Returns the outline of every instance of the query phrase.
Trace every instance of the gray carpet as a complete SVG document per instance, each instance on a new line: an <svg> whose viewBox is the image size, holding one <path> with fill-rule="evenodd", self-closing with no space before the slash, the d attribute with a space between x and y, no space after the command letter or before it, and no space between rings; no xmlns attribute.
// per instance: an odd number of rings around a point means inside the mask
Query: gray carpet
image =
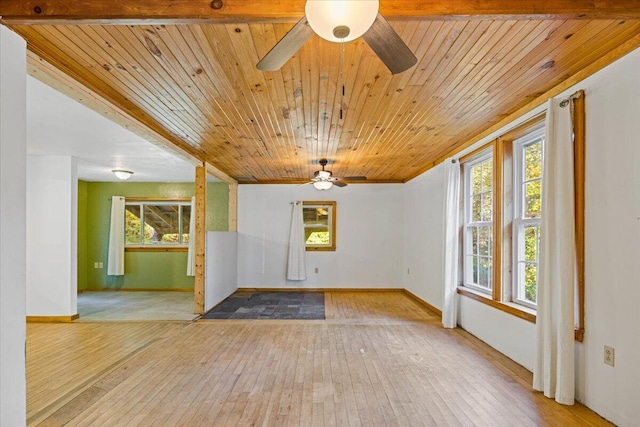
<svg viewBox="0 0 640 427"><path fill-rule="evenodd" d="M321 320L325 319L324 292L236 292L202 317L204 319L290 319Z"/></svg>

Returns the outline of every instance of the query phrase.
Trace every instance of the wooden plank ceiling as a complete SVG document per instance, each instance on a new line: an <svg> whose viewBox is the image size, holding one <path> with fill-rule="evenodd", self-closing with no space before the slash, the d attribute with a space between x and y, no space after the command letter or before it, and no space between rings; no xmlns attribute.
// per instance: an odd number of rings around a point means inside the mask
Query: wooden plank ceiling
<svg viewBox="0 0 640 427"><path fill-rule="evenodd" d="M89 24L56 15L53 24L23 15L13 20L5 13L2 19L27 40L29 49L174 144L241 182L291 182L311 179L320 158L328 158L335 177L366 176L369 182L405 182L426 170L482 132L629 41L640 39L640 15L637 9L625 9L600 16L578 16L579 10L564 10L577 16L505 16L503 9L488 10L501 16L429 16L388 16L389 21L418 58L418 65L403 73L392 76L362 39L342 45L327 42L314 35L279 72L260 72L254 65L294 25L291 16L302 16L303 3L297 1L277 16L259 20L237 18L225 21L197 22L182 19L177 23L144 24L139 19L119 21L120 17L109 17L108 23ZM381 0L381 13L385 13L385 0ZM339 67L343 48L344 67ZM342 80L346 91L342 97Z"/></svg>

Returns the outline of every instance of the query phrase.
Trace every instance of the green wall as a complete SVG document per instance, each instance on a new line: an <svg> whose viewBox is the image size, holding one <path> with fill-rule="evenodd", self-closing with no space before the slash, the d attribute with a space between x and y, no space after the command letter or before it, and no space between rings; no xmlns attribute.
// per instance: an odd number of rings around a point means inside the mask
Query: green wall
<svg viewBox="0 0 640 427"><path fill-rule="evenodd" d="M86 187L86 248L84 258L79 254L78 289L192 289L194 280L186 274L187 252L125 252L125 276L106 276L111 202L111 196L165 198L175 198L192 197L194 193L194 183L116 183L91 182L78 184ZM207 215L206 226L208 231L228 231L228 186L223 183L207 183ZM94 262L103 262L103 269L94 268ZM82 267L85 271L82 284L80 277ZM79 225L83 207L79 206ZM81 261L84 267L80 266Z"/></svg>

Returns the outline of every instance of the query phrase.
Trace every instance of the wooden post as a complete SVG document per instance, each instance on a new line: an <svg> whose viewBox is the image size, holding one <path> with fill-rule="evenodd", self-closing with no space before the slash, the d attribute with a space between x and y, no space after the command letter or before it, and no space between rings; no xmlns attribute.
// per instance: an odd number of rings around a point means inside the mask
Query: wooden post
<svg viewBox="0 0 640 427"><path fill-rule="evenodd" d="M574 129L574 172L575 204L575 227L576 241L578 296L578 324L575 333L576 341L583 342L585 323L584 325L585 312L584 314L585 294L585 267L584 263L585 259L585 165L586 158L585 131L585 95L584 91L579 91L578 96L573 99L574 105L573 117Z"/></svg>
<svg viewBox="0 0 640 427"><path fill-rule="evenodd" d="M203 164L203 166L196 167L195 188L196 205L195 244L195 270L194 293L194 314L204 314L205 280L205 249L206 227L206 192L207 182L206 178L207 174L206 169Z"/></svg>
<svg viewBox="0 0 640 427"><path fill-rule="evenodd" d="M229 231L233 232L237 231L237 198L238 184L229 184L229 202L228 223Z"/></svg>

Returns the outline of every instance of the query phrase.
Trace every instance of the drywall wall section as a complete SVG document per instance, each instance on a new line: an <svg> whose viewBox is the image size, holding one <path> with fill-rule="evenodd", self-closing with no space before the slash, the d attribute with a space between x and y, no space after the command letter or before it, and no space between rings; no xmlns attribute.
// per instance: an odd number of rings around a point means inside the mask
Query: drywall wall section
<svg viewBox="0 0 640 427"><path fill-rule="evenodd" d="M215 232L207 232L206 241L205 306L205 312L210 310L237 290L237 232Z"/></svg>
<svg viewBox="0 0 640 427"><path fill-rule="evenodd" d="M638 331L640 312L637 307L640 296L637 269L640 259L640 108L640 48L585 81L576 88L585 88L586 96L586 248L585 257L586 299L585 339L577 365L578 375L578 397L594 410L620 426L637 425L640 415L640 370L637 365L640 358L640 335ZM615 347L615 367L606 366L603 362L604 345Z"/></svg>
<svg viewBox="0 0 640 427"><path fill-rule="evenodd" d="M0 330L0 426L24 426L26 422L25 342L26 336L25 311L26 265L26 105L26 44L24 40L0 24L0 109Z"/></svg>
<svg viewBox="0 0 640 427"><path fill-rule="evenodd" d="M435 167L404 185L403 189L404 195L404 267L402 272L404 288L435 307L441 309L443 297L443 241L444 225L443 221L444 197L444 168L442 164Z"/></svg>
<svg viewBox="0 0 640 427"><path fill-rule="evenodd" d="M403 215L402 184L373 185L369 184L353 184L346 187L320 191L309 185L240 185L238 191L238 286L254 288L401 288ZM306 252L307 281L286 281L287 252L292 212L291 201L337 201L337 246L335 252Z"/></svg>
<svg viewBox="0 0 640 427"><path fill-rule="evenodd" d="M89 182L87 193L87 289L163 289L172 290L193 289L193 277L186 276L187 252L125 252L125 276L106 276L106 268L107 262L111 199L114 194L126 197L185 198L194 196L194 183L109 183ZM207 230L224 231L228 229L228 185L221 183L208 183L207 192ZM103 268L93 268L96 262L102 262Z"/></svg>
<svg viewBox="0 0 640 427"><path fill-rule="evenodd" d="M77 160L68 156L35 156L29 155L27 159L27 294L27 316L72 316L77 314L77 185Z"/></svg>

